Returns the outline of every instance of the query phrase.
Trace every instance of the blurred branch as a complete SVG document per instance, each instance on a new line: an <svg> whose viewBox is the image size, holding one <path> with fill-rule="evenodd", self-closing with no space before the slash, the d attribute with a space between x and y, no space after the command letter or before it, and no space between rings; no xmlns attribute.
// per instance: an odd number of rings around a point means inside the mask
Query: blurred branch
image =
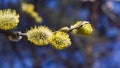
<svg viewBox="0 0 120 68"><path fill-rule="evenodd" d="M117 14L116 14L105 5L101 5L103 6L101 7L106 16L108 16L108 18L113 22L110 22L116 25L116 26L120 27L120 22L119 24L120 20Z"/></svg>
<svg viewBox="0 0 120 68"><path fill-rule="evenodd" d="M100 10L101 0L95 0L93 3L92 7L91 8L91 16L90 14L91 18L92 19L90 19L94 26L97 26L98 25L97 21L99 17L100 13L101 8Z"/></svg>
<svg viewBox="0 0 120 68"><path fill-rule="evenodd" d="M39 59L36 48L34 47L36 46L31 46L31 51L33 59L33 68L40 68L40 63Z"/></svg>

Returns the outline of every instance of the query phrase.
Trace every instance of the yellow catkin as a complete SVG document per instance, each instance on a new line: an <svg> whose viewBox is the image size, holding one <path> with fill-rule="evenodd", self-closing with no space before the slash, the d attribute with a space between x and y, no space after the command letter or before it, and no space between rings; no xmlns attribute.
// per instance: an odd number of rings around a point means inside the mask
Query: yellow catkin
<svg viewBox="0 0 120 68"><path fill-rule="evenodd" d="M81 24L83 25L79 28L72 30L72 34L83 35L88 35L92 34L93 30L92 26L91 25L88 21L78 21L77 23L72 26L72 28L77 27Z"/></svg>
<svg viewBox="0 0 120 68"><path fill-rule="evenodd" d="M38 17L39 16L37 12L33 11L32 13L31 11L31 16L34 17Z"/></svg>
<svg viewBox="0 0 120 68"><path fill-rule="evenodd" d="M22 6L22 11L28 13L29 13L33 12L35 7L34 6L33 4L29 3L23 3Z"/></svg>
<svg viewBox="0 0 120 68"><path fill-rule="evenodd" d="M38 26L40 27L35 27L28 31L27 33L27 37L29 41L39 46L43 45L43 46L47 44L48 44L48 42L52 39L53 33L48 27L44 26Z"/></svg>
<svg viewBox="0 0 120 68"><path fill-rule="evenodd" d="M14 28L18 25L19 21L19 14L17 14L15 10L7 9L3 10L0 10L0 29L6 30L10 30Z"/></svg>
<svg viewBox="0 0 120 68"><path fill-rule="evenodd" d="M42 18L40 16L36 16L35 18L34 16L35 21L39 23L40 22L42 22Z"/></svg>
<svg viewBox="0 0 120 68"><path fill-rule="evenodd" d="M68 34L64 32L60 31L56 32L58 33L55 33L51 41L50 42L52 46L58 50L61 50L70 46L71 44L71 42Z"/></svg>
<svg viewBox="0 0 120 68"><path fill-rule="evenodd" d="M38 13L34 10L35 6L33 4L29 3L23 3L22 6L22 11L28 14L32 17L33 17L36 22L38 23L42 22L42 17L40 17Z"/></svg>

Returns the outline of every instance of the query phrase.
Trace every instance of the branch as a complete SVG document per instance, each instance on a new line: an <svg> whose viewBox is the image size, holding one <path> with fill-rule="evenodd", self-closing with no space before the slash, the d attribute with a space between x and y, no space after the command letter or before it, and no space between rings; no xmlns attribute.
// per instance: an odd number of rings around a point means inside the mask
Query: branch
<svg viewBox="0 0 120 68"><path fill-rule="evenodd" d="M67 27L63 27L58 30L59 31L70 32L75 29L77 29L81 27L85 24L88 24L86 23L82 23L80 24L76 27L73 27L73 25L69 28ZM55 32L57 32L56 30ZM82 22L83 22L83 21L82 20Z"/></svg>
<svg viewBox="0 0 120 68"><path fill-rule="evenodd" d="M26 36L26 33L23 33L19 31L10 31L0 30L0 33L4 33L7 37L8 35L9 40L16 42L22 39L23 36Z"/></svg>
<svg viewBox="0 0 120 68"><path fill-rule="evenodd" d="M112 11L105 5L104 6L103 4L102 9L106 16L108 16L108 18L113 22L110 22L114 24L119 27L120 27L120 22L119 24L120 21L118 16L116 15L118 14L116 14Z"/></svg>
<svg viewBox="0 0 120 68"><path fill-rule="evenodd" d="M26 33L22 33L19 31L10 31L0 30L0 33L4 33L4 34L9 35L22 36L26 36Z"/></svg>

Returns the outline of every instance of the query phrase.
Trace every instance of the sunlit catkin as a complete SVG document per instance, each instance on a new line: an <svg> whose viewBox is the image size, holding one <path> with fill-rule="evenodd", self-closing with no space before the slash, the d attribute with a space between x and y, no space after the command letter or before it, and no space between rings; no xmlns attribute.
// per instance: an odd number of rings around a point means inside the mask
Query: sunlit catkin
<svg viewBox="0 0 120 68"><path fill-rule="evenodd" d="M35 27L30 30L26 33L27 35L28 40L33 43L39 46L48 44L48 42L52 39L53 33L52 32L48 27L44 26L38 26L40 27Z"/></svg>
<svg viewBox="0 0 120 68"><path fill-rule="evenodd" d="M79 28L72 30L72 34L77 34L77 35L90 35L93 32L93 29L91 25L88 21L79 21L72 26L72 28L80 26ZM81 25L81 26L80 26Z"/></svg>
<svg viewBox="0 0 120 68"><path fill-rule="evenodd" d="M5 10L0 10L0 29L6 30L10 30L14 28L18 25L19 21L19 14L17 14L15 10L7 9Z"/></svg>
<svg viewBox="0 0 120 68"><path fill-rule="evenodd" d="M58 50L61 50L70 46L71 44L71 42L68 34L64 32L60 31L59 31L55 33L50 43L51 43L52 46Z"/></svg>

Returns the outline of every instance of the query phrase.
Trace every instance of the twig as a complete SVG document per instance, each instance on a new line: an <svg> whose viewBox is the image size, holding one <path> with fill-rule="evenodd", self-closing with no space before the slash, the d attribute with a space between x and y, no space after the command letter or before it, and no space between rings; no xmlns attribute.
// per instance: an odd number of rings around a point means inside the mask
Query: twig
<svg viewBox="0 0 120 68"><path fill-rule="evenodd" d="M70 32L75 29L77 29L81 27L85 24L89 24L86 22L84 23L82 23L77 26L78 27L73 27L71 26L70 28L66 27L69 29L65 30L64 27L59 29L58 31L61 31ZM55 30L55 32L56 32L56 31Z"/></svg>
<svg viewBox="0 0 120 68"><path fill-rule="evenodd" d="M0 30L0 33L4 33L4 34L9 35L22 36L26 36L26 33L23 33L19 31L10 31Z"/></svg>
<svg viewBox="0 0 120 68"><path fill-rule="evenodd" d="M116 15L118 14L116 14L112 11L105 5L101 5L103 6L101 7L106 16L108 16L108 18L113 22L110 22L114 24L119 27L120 27L120 22L119 24L120 21L118 16Z"/></svg>

